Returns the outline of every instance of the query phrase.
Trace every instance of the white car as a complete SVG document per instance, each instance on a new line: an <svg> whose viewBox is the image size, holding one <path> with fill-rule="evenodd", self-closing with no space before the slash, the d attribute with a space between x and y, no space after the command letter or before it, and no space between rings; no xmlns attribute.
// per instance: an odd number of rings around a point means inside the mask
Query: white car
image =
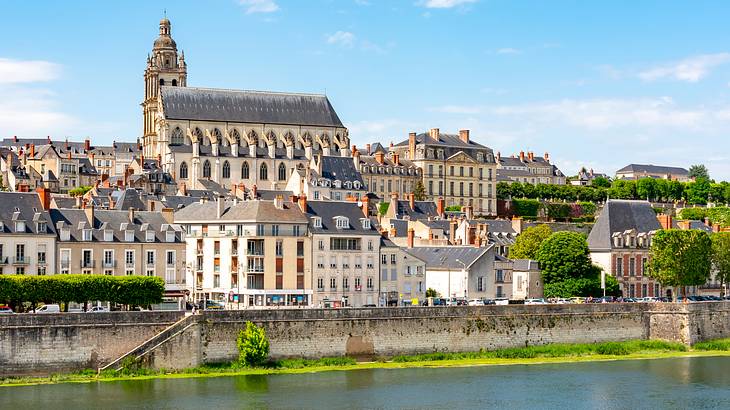
<svg viewBox="0 0 730 410"><path fill-rule="evenodd" d="M471 306L483 306L485 305L483 300L481 299L472 299L468 301L468 305Z"/></svg>
<svg viewBox="0 0 730 410"><path fill-rule="evenodd" d="M41 308L36 309L36 313L43 313L41 314L50 313L59 313L61 312L60 307L58 304L48 304L40 307Z"/></svg>
<svg viewBox="0 0 730 410"><path fill-rule="evenodd" d="M525 305L535 305L544 304L548 303L544 300L546 299L538 298L534 298L536 299L525 299Z"/></svg>
<svg viewBox="0 0 730 410"><path fill-rule="evenodd" d="M86 312L89 313L94 313L105 312L109 312L109 309L103 306L93 306Z"/></svg>

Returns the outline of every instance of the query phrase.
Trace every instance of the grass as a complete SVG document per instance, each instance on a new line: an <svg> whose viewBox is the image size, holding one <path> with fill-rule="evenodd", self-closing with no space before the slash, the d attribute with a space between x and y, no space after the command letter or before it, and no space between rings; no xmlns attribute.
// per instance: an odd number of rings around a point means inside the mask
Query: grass
<svg viewBox="0 0 730 410"><path fill-rule="evenodd" d="M450 353L437 352L426 354L380 358L372 362L358 363L355 359L347 357L333 357L314 360L300 359L287 359L269 362L262 367L247 367L235 362L230 363L208 364L197 367L174 371L162 369L157 370L144 368L132 360L124 363L121 371L108 370L98 374L93 370L89 369L73 373L54 375L47 377L32 377L0 379L0 386L79 382L108 381L138 379L165 378L212 377L239 375L272 374L290 374L340 370L385 368L440 367L554 363L637 359L667 358L672 357L730 355L730 338L694 344L692 351L684 344L655 340L639 340L620 342L608 342L592 344L555 344L493 350L483 350L476 352Z"/></svg>

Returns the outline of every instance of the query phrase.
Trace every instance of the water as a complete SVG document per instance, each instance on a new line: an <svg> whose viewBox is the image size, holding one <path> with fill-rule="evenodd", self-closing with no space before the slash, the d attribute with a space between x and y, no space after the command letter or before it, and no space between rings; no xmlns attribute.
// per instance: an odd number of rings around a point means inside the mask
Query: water
<svg viewBox="0 0 730 410"><path fill-rule="evenodd" d="M168 379L13 387L0 387L0 408L13 410L29 408L44 409L128 408L141 409L198 409L253 408L295 409L306 408L329 409L362 408L424 408L463 409L470 408L581 409L586 408L609 409L716 409L730 409L730 357L703 357L608 362L451 368L385 369L329 372L289 375L247 376L188 379Z"/></svg>

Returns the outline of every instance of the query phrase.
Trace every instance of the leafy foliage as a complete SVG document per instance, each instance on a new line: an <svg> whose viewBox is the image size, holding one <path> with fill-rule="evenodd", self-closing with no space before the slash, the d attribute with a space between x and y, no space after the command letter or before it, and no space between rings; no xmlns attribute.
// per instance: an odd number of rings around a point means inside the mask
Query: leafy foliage
<svg viewBox="0 0 730 410"><path fill-rule="evenodd" d="M591 276L580 278L572 278L557 282L544 285L544 293L545 297L566 298L578 296L586 297L591 296L595 297L603 295L603 290L601 287L601 269L593 265ZM616 278L609 274L605 275L606 295L618 296L620 292L619 284Z"/></svg>
<svg viewBox="0 0 730 410"><path fill-rule="evenodd" d="M520 199L512 199L512 208L514 215L519 216L526 216L537 217L540 206L540 202L536 200Z"/></svg>
<svg viewBox="0 0 730 410"><path fill-rule="evenodd" d="M424 185L422 181L418 180L414 188L413 194L414 193L415 200L419 201L423 201L426 200L426 194Z"/></svg>
<svg viewBox="0 0 730 410"><path fill-rule="evenodd" d="M462 207L459 205L451 205L453 206L449 206L445 207L445 211L450 212L460 212Z"/></svg>
<svg viewBox="0 0 730 410"><path fill-rule="evenodd" d="M515 243L510 249L510 258L515 259L536 259L538 250L543 241L550 237L552 231L548 225L542 224L528 228L521 234L517 236Z"/></svg>
<svg viewBox="0 0 730 410"><path fill-rule="evenodd" d="M440 296L439 292L432 288L428 288L426 291L426 297L440 297Z"/></svg>
<svg viewBox="0 0 730 410"><path fill-rule="evenodd" d="M711 238L712 242L712 264L715 273L715 277L720 284L723 285L730 280L730 232L714 233ZM721 287L721 293L724 293L724 286Z"/></svg>
<svg viewBox="0 0 730 410"><path fill-rule="evenodd" d="M260 327L249 321L246 324L245 330L240 330L237 340L237 345L239 352L239 359L240 363L246 366L258 366L263 364L267 361L269 353L269 342L264 328Z"/></svg>
<svg viewBox="0 0 730 410"><path fill-rule="evenodd" d="M558 219L563 220L567 219L571 216L572 210L571 205L564 203L546 203L545 206L548 217L552 219Z"/></svg>
<svg viewBox="0 0 730 410"><path fill-rule="evenodd" d="M709 180L705 178L697 178L696 181L687 183L685 186L685 196L689 203L694 204L706 204L708 200L711 188L711 184Z"/></svg>
<svg viewBox="0 0 730 410"><path fill-rule="evenodd" d="M79 186L68 191L68 194L73 197L86 195L85 194L92 189L92 187L90 186Z"/></svg>
<svg viewBox="0 0 730 410"><path fill-rule="evenodd" d="M597 177L593 179L591 183L593 187L602 188L608 188L611 186L611 182L607 178L603 177Z"/></svg>
<svg viewBox="0 0 730 410"><path fill-rule="evenodd" d="M387 212L389 207L389 202L381 202L379 205L378 211L380 216L384 216Z"/></svg>
<svg viewBox="0 0 730 410"><path fill-rule="evenodd" d="M706 232L697 230L671 230L659 230L653 237L651 247L651 259L649 275L658 280L665 286L680 287L701 285L705 283L710 275L712 244L710 237Z"/></svg>
<svg viewBox="0 0 730 410"><path fill-rule="evenodd" d="M680 215L681 219L692 220L701 220L705 218L706 214L706 209L702 208L685 208L681 210Z"/></svg>
<svg viewBox="0 0 730 410"><path fill-rule="evenodd" d="M708 180L710 179L709 171L707 169L705 165L701 164L698 164L690 166L688 176L694 179L700 179L700 178Z"/></svg>
<svg viewBox="0 0 730 410"><path fill-rule="evenodd" d="M590 275L592 268L588 246L586 239L582 234L574 232L555 232L541 244L539 248L536 256L542 270L542 277L545 284L558 282L572 278L582 278Z"/></svg>

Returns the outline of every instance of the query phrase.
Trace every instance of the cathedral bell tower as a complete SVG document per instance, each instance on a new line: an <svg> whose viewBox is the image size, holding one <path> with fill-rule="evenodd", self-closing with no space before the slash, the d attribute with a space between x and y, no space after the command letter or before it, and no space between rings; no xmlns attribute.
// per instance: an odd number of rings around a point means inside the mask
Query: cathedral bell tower
<svg viewBox="0 0 730 410"><path fill-rule="evenodd" d="M142 103L143 113L143 147L144 155L154 159L158 153L155 148L158 142L157 133L155 123L158 107L158 97L161 86L186 86L187 74L187 69L184 57L184 52L178 56L176 44L171 35L171 22L165 17L159 22L159 36L154 42L152 52L147 58L147 63L144 75L145 85L144 99Z"/></svg>

